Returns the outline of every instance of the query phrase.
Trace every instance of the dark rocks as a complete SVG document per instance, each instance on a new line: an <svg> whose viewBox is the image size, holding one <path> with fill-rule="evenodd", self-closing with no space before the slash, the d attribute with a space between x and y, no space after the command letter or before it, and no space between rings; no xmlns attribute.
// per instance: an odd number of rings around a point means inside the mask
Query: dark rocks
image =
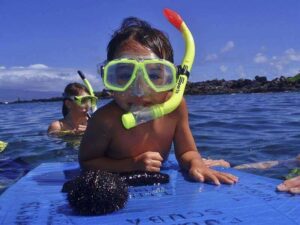
<svg viewBox="0 0 300 225"><path fill-rule="evenodd" d="M262 76L256 76L254 80L246 79L231 80L227 81L223 79L221 80L212 80L200 82L188 82L186 87L185 94L191 95L206 94L220 94L243 93L256 93L273 92L296 91L300 91L300 73L294 77L290 78L287 78L283 76L274 79L269 82L266 77Z"/></svg>
<svg viewBox="0 0 300 225"><path fill-rule="evenodd" d="M261 76L255 76L255 81L262 83L266 83L267 82L267 78L265 76L259 77Z"/></svg>

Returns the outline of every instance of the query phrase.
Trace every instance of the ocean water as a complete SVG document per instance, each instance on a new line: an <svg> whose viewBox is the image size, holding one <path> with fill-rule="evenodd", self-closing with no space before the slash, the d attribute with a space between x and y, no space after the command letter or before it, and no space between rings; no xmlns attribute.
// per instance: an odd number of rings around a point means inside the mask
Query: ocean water
<svg viewBox="0 0 300 225"><path fill-rule="evenodd" d="M300 152L300 92L288 93L243 94L227 95L208 95L186 96L189 113L190 125L198 148L202 156L214 159L224 159L230 162L233 166L241 164L270 160L279 160L284 161L295 158ZM81 138L62 138L48 136L46 132L48 126L51 121L61 118L61 102L51 102L47 103L36 103L0 105L0 140L8 142L8 146L0 155L0 193L23 176L30 170L44 162L61 162L77 161L78 147ZM266 170L248 170L248 172L276 178L281 178L288 173L290 169L296 166L292 163L285 163ZM110 100L102 100L99 105L105 104Z"/></svg>

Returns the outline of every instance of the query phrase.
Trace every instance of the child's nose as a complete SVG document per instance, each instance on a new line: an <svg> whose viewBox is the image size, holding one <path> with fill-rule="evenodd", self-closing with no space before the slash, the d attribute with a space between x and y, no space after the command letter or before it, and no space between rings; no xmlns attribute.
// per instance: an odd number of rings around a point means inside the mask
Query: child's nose
<svg viewBox="0 0 300 225"><path fill-rule="evenodd" d="M132 94L135 96L136 96L140 97L145 95L145 90L147 89L147 85L145 81L144 80L143 76L143 72L140 68L137 72L137 75L135 80L133 86Z"/></svg>

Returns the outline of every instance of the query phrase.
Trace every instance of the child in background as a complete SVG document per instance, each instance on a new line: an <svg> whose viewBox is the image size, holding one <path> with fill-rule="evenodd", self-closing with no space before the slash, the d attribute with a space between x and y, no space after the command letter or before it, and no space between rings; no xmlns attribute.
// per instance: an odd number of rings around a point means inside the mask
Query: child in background
<svg viewBox="0 0 300 225"><path fill-rule="evenodd" d="M181 167L188 172L191 178L196 181L211 182L218 185L222 183L232 184L238 181L234 175L213 170L205 165L198 151L189 126L187 106L184 98L174 111L160 118L141 124L127 131L123 126L120 118L126 112L162 103L169 99L172 94L170 90L156 92L149 84L149 80L161 88L169 85L172 81L172 76L166 72L174 70L173 59L173 50L167 37L161 31L151 27L147 22L134 18L128 18L123 21L121 28L114 33L107 47L107 62L105 66L107 70L107 83L123 86L130 79L130 84L125 90L112 92L115 99L95 112L89 122L81 143L79 154L79 161L82 168L87 169L99 169L114 172L134 171L138 170L153 171L160 171L163 161L167 159L172 143L174 143L176 157ZM134 67L138 63L143 64L143 69ZM160 62L164 65L160 67L155 66ZM132 79L133 73L136 73L136 79ZM146 64L146 62L156 62L156 64Z"/></svg>
<svg viewBox="0 0 300 225"><path fill-rule="evenodd" d="M48 134L72 134L79 135L84 133L86 129L88 117L88 111L91 106L91 102L97 100L97 98L89 95L88 89L83 85L79 83L69 83L65 88L63 95L64 99L63 100L62 113L64 118L53 122L49 125L48 130Z"/></svg>
<svg viewBox="0 0 300 225"><path fill-rule="evenodd" d="M293 159L284 160L278 161L280 160L269 161L265 161L254 163L244 164L236 166L233 168L242 170L245 169L259 169L263 170L272 168L273 167L279 167L296 168L291 171L295 170L297 172L296 175L299 175L300 159L300 154ZM290 178L285 181L276 187L278 191L289 192L295 194L300 194L300 176L295 176L294 174L295 177Z"/></svg>

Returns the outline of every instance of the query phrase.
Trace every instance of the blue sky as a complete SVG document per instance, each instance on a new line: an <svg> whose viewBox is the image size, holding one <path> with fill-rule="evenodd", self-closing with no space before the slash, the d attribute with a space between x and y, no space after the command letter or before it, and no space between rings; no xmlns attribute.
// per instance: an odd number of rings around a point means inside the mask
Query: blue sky
<svg viewBox="0 0 300 225"><path fill-rule="evenodd" d="M111 35L125 17L136 16L149 22L155 27L162 30L168 34L174 49L176 63L180 63L184 50L184 43L179 32L172 27L163 16L162 10L167 7L179 12L193 33L196 44L196 57L190 81L199 81L215 79L224 79L228 80L243 78L253 79L257 75L267 76L269 80L282 75L292 76L300 72L300 0L253 0L249 1L233 0L121 0L29 0L25 1L9 0L0 0L0 101L9 100L5 93L9 92L10 99L20 95L20 91L34 93L32 97L38 98L41 91L53 95L62 92L67 83L81 80L75 72L79 69L86 73L87 77L97 91L102 90L102 83L95 66L106 59L106 47Z"/></svg>

